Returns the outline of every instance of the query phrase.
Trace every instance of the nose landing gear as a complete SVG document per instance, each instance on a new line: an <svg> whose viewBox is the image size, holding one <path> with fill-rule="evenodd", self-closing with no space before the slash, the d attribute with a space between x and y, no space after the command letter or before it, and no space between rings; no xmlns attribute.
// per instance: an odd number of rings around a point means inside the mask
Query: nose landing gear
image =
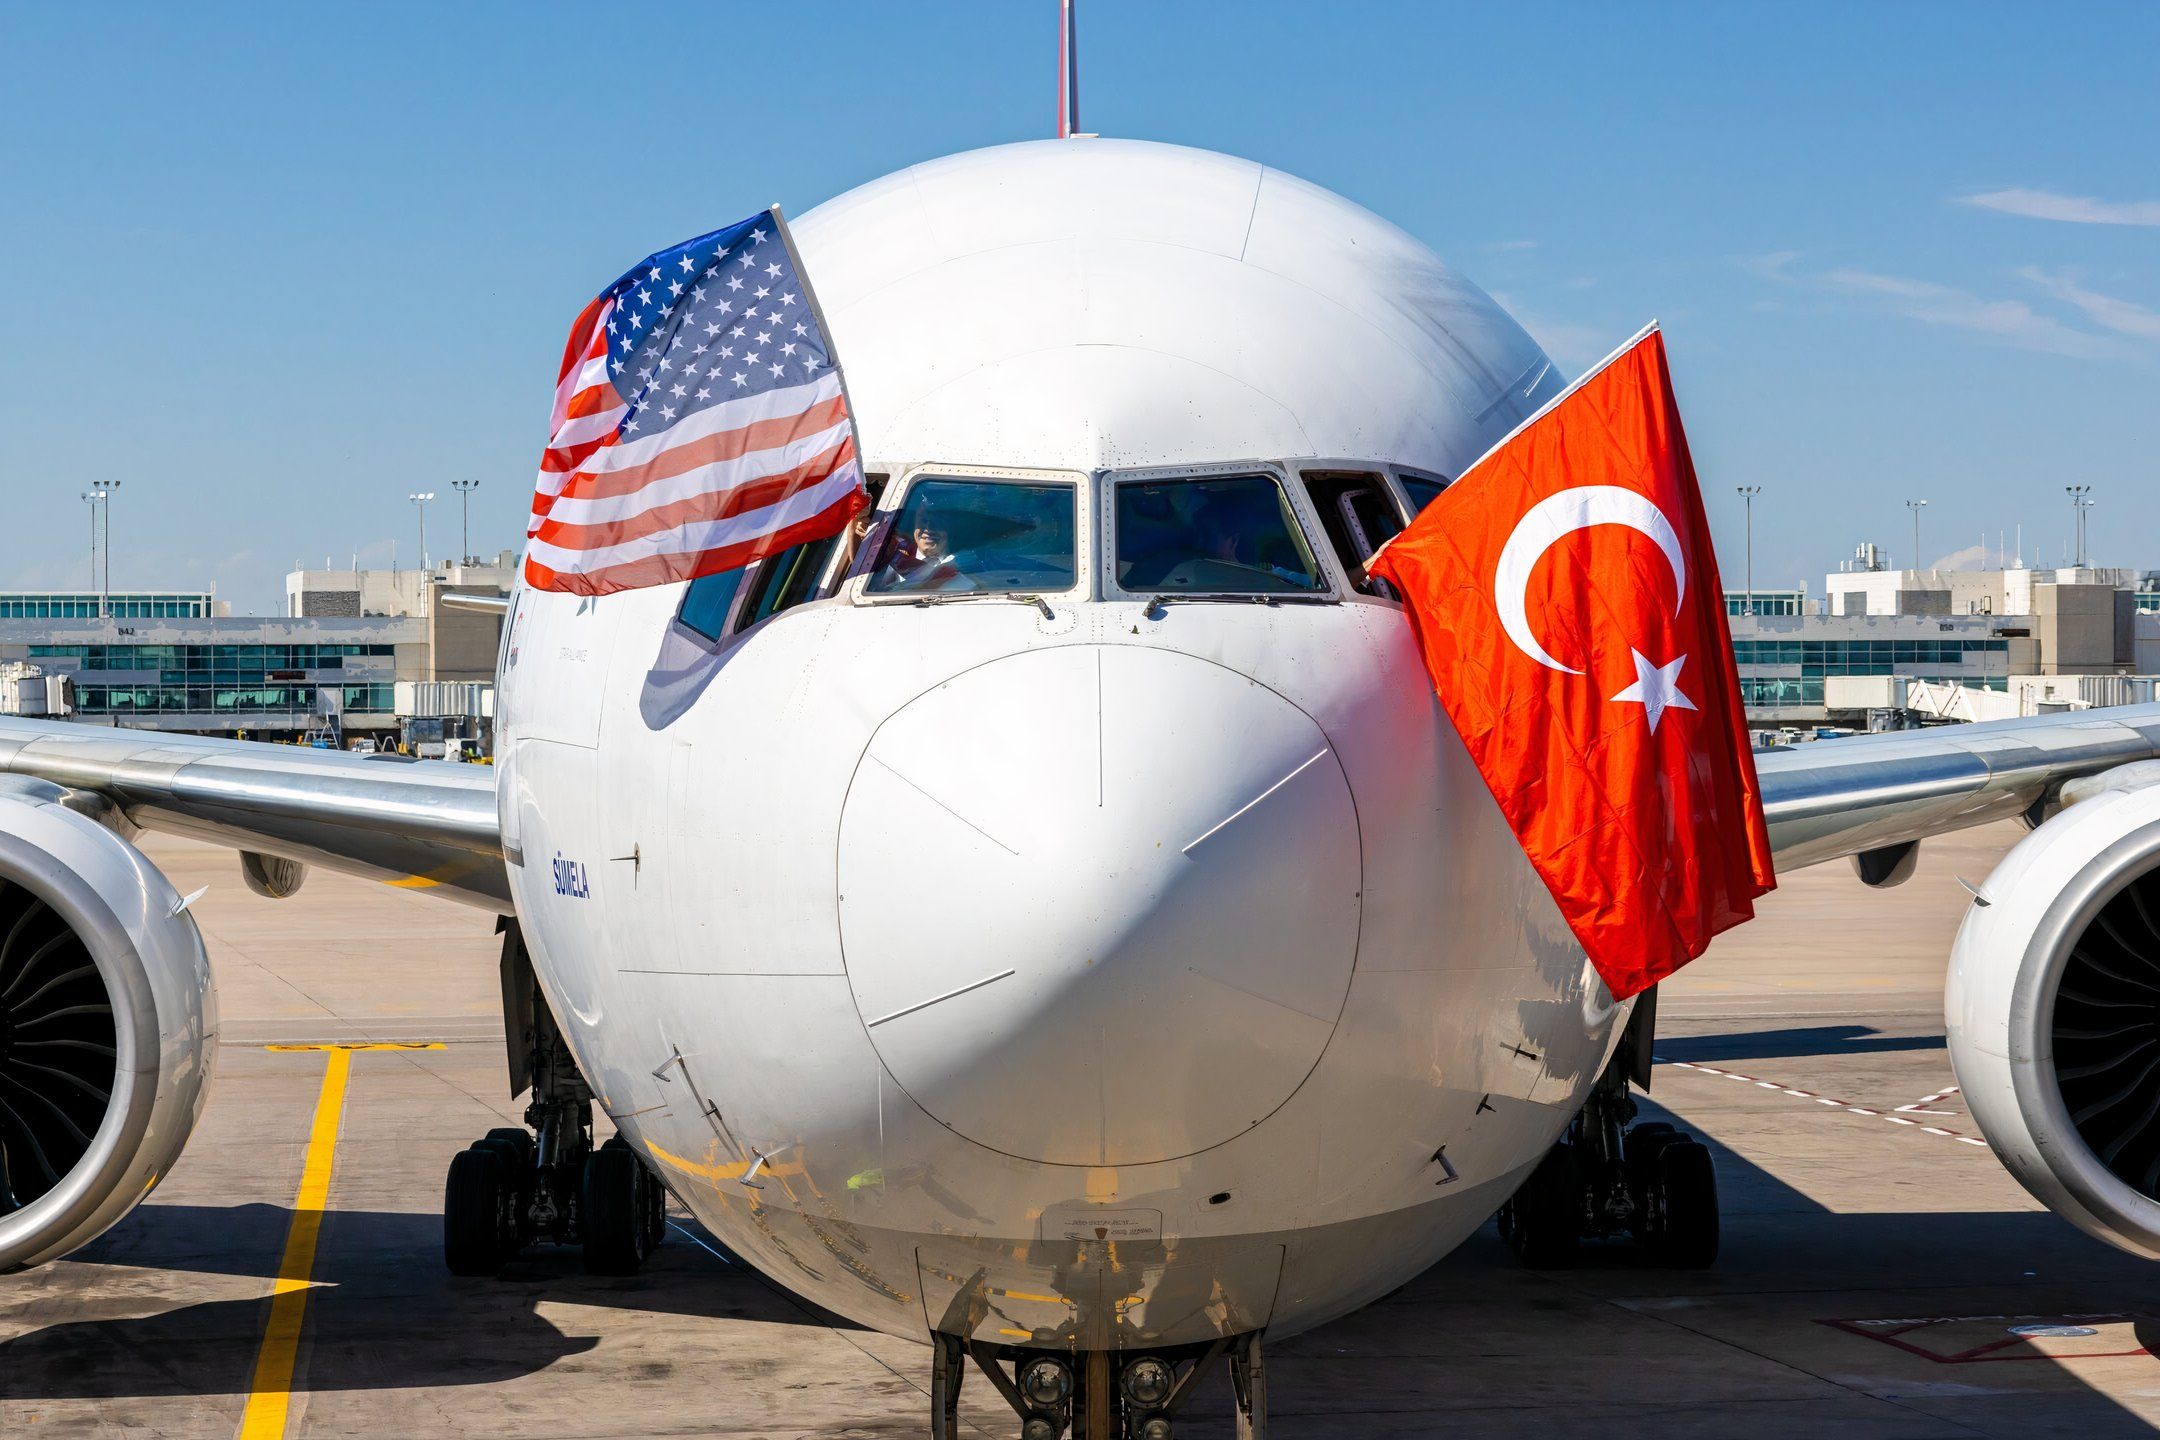
<svg viewBox="0 0 2160 1440"><path fill-rule="evenodd" d="M998 1346L933 1332L931 1440L959 1440L958 1399L970 1357L1022 1421L1021 1440L1158 1440L1174 1440L1176 1416L1217 1360L1229 1355L1239 1440L1266 1440L1266 1387L1258 1334L1226 1337L1207 1345L1179 1347L1148 1353L1098 1351L1066 1353Z"/></svg>

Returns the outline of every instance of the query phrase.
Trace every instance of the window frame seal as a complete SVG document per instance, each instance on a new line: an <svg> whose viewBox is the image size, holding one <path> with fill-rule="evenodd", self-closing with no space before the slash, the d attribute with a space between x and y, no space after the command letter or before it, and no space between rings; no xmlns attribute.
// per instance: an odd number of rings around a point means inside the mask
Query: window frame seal
<svg viewBox="0 0 2160 1440"><path fill-rule="evenodd" d="M1046 601L1082 604L1095 597L1090 575L1095 565L1094 527L1087 501L1091 477L1087 473L1071 470L956 464L948 462L924 461L889 469L872 536L877 546L866 546L832 595L860 607L921 606L928 604L964 604L975 599L994 600L1038 595ZM927 480L1064 486L1072 491L1074 532L1074 584L1061 590L1002 590L870 594L867 590L873 567L860 563L864 554L873 554L886 540L886 530L910 500L918 483Z"/></svg>
<svg viewBox="0 0 2160 1440"><path fill-rule="evenodd" d="M1104 538L1098 575L1103 600L1151 604L1164 595L1159 589L1127 590L1116 584L1115 498L1118 487L1125 484L1263 475L1275 481L1287 499L1299 531L1298 538L1327 588L1307 592L1283 591L1173 593L1174 603L1252 604L1256 603L1339 604L1347 598L1373 599L1347 586L1300 475L1293 480L1292 461L1257 459L1230 462L1108 469L1095 471L1098 492L1097 525Z"/></svg>

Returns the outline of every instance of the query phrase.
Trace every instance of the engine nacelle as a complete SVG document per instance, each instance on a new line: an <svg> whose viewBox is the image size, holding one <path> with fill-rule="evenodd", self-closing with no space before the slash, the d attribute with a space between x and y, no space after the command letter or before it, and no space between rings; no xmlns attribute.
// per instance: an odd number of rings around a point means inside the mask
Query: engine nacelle
<svg viewBox="0 0 2160 1440"><path fill-rule="evenodd" d="M0 1274L65 1256L103 1232L141 1201L176 1161L204 1103L215 1052L216 1019L212 976L197 927L170 882L122 835L77 810L78 798L58 787L11 778L0 792Z"/></svg>
<svg viewBox="0 0 2160 1440"><path fill-rule="evenodd" d="M2160 787L2103 791L2046 821L2014 847L1981 887L1955 942L1945 998L1951 1060L1970 1111L2001 1161L2034 1196L2088 1233L2134 1254L2160 1259Z"/></svg>

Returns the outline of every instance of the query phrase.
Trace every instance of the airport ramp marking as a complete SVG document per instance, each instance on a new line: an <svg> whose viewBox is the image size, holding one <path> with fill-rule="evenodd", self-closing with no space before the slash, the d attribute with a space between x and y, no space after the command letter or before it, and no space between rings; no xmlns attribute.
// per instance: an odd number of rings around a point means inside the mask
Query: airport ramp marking
<svg viewBox="0 0 2160 1440"><path fill-rule="evenodd" d="M1953 1139L1966 1145L1986 1147L1986 1140L1941 1127L1923 1124L1902 1114L1888 1113L1794 1087L1717 1067L1653 1056L1655 1063L1747 1084L1865 1117L1879 1118L1934 1136ZM1921 1110L1916 1107L1945 1097L1958 1089L1954 1086L1925 1098L1914 1106L1896 1107L1913 1113L1943 1115L1951 1112Z"/></svg>
<svg viewBox="0 0 2160 1440"><path fill-rule="evenodd" d="M322 1223L324 1218L354 1052L444 1049L442 1042L357 1042L265 1045L268 1052L325 1052L326 1063L303 1163L302 1175L274 1287L269 1315L238 1432L239 1440L282 1440L288 1422L294 1372Z"/></svg>

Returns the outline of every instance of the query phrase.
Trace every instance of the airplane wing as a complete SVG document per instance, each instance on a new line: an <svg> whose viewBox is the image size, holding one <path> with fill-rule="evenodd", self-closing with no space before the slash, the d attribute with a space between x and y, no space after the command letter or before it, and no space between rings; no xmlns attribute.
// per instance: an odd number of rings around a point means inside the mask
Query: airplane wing
<svg viewBox="0 0 2160 1440"><path fill-rule="evenodd" d="M499 832L493 767L348 754L291 746L49 721L0 718L0 772L69 791L68 805L142 828L190 836L242 850L251 881L268 894L298 883L292 866L266 867L257 856L329 869L437 894L505 915L512 910Z"/></svg>
<svg viewBox="0 0 2160 1440"><path fill-rule="evenodd" d="M1819 741L1755 754L1776 869L1784 871L1844 856L1855 856L1863 877L1876 884L1894 883L1909 873L1910 848L1923 838L2020 814L2041 820L2059 803L2064 784L2120 766L2160 758L2160 703Z"/></svg>

